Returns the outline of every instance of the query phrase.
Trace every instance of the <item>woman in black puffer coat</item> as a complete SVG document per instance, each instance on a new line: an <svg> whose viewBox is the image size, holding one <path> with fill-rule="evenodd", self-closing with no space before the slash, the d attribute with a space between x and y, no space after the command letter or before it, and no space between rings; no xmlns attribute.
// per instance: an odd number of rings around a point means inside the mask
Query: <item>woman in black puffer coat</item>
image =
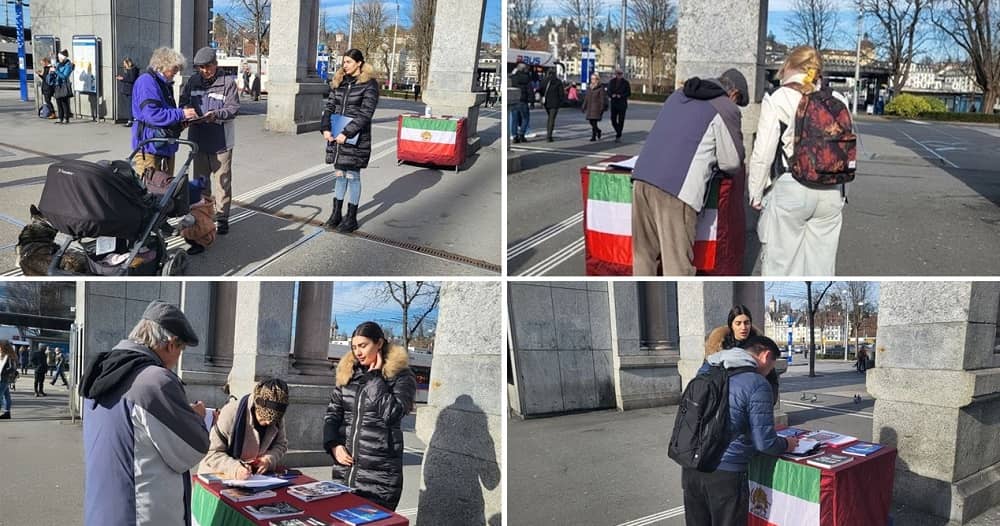
<svg viewBox="0 0 1000 526"><path fill-rule="evenodd" d="M364 322L356 328L351 339L351 352L342 357L336 370L336 383L324 420L324 449L334 457L332 479L355 488L357 494L391 510L395 510L400 498L403 482L403 439L400 422L413 408L416 391L416 377L409 368L407 351L397 346L389 346L380 327L373 322Z"/></svg>
<svg viewBox="0 0 1000 526"><path fill-rule="evenodd" d="M372 68L364 60L363 54L358 49L349 49L342 58L342 65L335 74L322 118L321 129L326 141L326 164L334 164L334 201L333 212L324 227L344 233L352 232L358 228L356 217L361 190L360 170L367 167L371 154L371 120L379 100L379 87ZM330 128L332 114L340 114L352 119L339 134L333 135ZM346 193L348 198L348 210L345 218L341 211ZM357 144L351 144L346 141L357 137Z"/></svg>

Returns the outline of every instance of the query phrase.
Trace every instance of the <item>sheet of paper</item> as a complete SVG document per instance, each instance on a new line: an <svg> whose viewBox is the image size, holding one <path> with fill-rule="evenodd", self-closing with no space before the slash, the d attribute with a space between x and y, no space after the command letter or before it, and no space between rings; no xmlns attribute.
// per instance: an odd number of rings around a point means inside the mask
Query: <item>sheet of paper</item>
<svg viewBox="0 0 1000 526"><path fill-rule="evenodd" d="M796 447L792 452L796 454L804 454L809 451L819 443L815 440L807 439L801 439Z"/></svg>
<svg viewBox="0 0 1000 526"><path fill-rule="evenodd" d="M281 478L265 476L263 475L252 475L251 477L245 480L240 480L232 479L223 481L225 485L236 487L254 488L269 487L278 484L286 484L286 480Z"/></svg>
<svg viewBox="0 0 1000 526"><path fill-rule="evenodd" d="M114 251L116 247L116 238L112 237L102 236L97 238L96 245L95 254L99 256Z"/></svg>
<svg viewBox="0 0 1000 526"><path fill-rule="evenodd" d="M634 156L626 160L609 163L609 166L616 168L619 168L627 170L634 170L635 166L638 156Z"/></svg>

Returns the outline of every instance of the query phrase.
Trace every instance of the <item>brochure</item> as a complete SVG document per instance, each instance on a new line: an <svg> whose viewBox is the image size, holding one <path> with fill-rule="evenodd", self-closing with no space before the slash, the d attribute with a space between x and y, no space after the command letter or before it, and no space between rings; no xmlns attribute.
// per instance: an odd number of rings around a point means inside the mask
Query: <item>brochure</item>
<svg viewBox="0 0 1000 526"><path fill-rule="evenodd" d="M331 481L318 481L316 482L288 487L288 493L292 496L307 502L331 497L354 491L350 487L342 484Z"/></svg>
<svg viewBox="0 0 1000 526"><path fill-rule="evenodd" d="M814 440L804 438L800 439L795 449L786 453L793 456L799 456L810 455L818 451L822 447L821 443Z"/></svg>
<svg viewBox="0 0 1000 526"><path fill-rule="evenodd" d="M609 163L608 166L612 168L616 168L631 171L633 171L635 167L635 164L638 158L638 154L628 159L620 161L614 162Z"/></svg>
<svg viewBox="0 0 1000 526"><path fill-rule="evenodd" d="M220 472L214 473L201 473L197 475L199 479L208 484L216 483L224 481L224 474Z"/></svg>
<svg viewBox="0 0 1000 526"><path fill-rule="evenodd" d="M392 514L381 510L371 505L363 505L347 509L332 512L331 516L351 526L358 526L391 517Z"/></svg>
<svg viewBox="0 0 1000 526"><path fill-rule="evenodd" d="M814 440L829 446L839 446L848 444L857 440L856 437L841 434L829 431L821 430L802 435L802 438Z"/></svg>
<svg viewBox="0 0 1000 526"><path fill-rule="evenodd" d="M289 485L292 483L282 478L259 475L251 475L251 477L245 480L231 479L222 481L226 486L253 489L272 489Z"/></svg>
<svg viewBox="0 0 1000 526"><path fill-rule="evenodd" d="M276 502L255 506L247 506L242 508L258 520L261 520L293 516L302 514L305 512L285 502Z"/></svg>
<svg viewBox="0 0 1000 526"><path fill-rule="evenodd" d="M236 502L240 502L247 501L264 499L276 496L277 494L273 491L268 490L255 492L250 490L239 488L228 488L220 491L220 494L225 497Z"/></svg>
<svg viewBox="0 0 1000 526"><path fill-rule="evenodd" d="M803 429L791 427L787 427L776 432L778 436L786 438L791 437L796 437L808 433L808 431Z"/></svg>
<svg viewBox="0 0 1000 526"><path fill-rule="evenodd" d="M329 526L329 524L311 517L305 517L301 518L296 518L273 521L268 522L270 526Z"/></svg>
<svg viewBox="0 0 1000 526"><path fill-rule="evenodd" d="M826 469L831 469L850 462L854 460L853 457L844 455L834 454L828 454L808 459L806 463L810 465Z"/></svg>
<svg viewBox="0 0 1000 526"><path fill-rule="evenodd" d="M858 442L842 450L841 453L855 456L866 457L875 453L884 447L883 445L863 442Z"/></svg>

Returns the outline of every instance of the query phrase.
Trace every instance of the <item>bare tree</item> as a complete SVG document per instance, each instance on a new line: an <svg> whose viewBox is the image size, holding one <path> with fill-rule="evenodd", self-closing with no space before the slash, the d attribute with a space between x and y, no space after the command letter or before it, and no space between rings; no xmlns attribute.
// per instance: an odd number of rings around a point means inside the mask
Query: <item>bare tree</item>
<svg viewBox="0 0 1000 526"><path fill-rule="evenodd" d="M863 317L869 313L874 311L875 304L871 297L873 290L870 282L858 281L846 282L845 295L850 313L850 327L853 331L855 337L859 336L859 331L863 321Z"/></svg>
<svg viewBox="0 0 1000 526"><path fill-rule="evenodd" d="M877 20L880 25L875 33L879 44L885 51L891 70L892 85L898 94L905 86L911 69L910 67L923 45L929 38L930 32L918 31L921 25L926 22L929 6L932 0L858 0L858 7L862 13Z"/></svg>
<svg viewBox="0 0 1000 526"><path fill-rule="evenodd" d="M388 17L380 0L366 0L356 4L353 42L353 46L361 51L367 60L374 65L376 61L370 59L377 56L386 66L383 71L388 71L387 60L388 52L382 48L386 40L386 34L385 29L388 23Z"/></svg>
<svg viewBox="0 0 1000 526"><path fill-rule="evenodd" d="M537 14L537 10L535 0L518 0L510 2L510 13L508 19L508 27L510 42L510 46L516 49L526 49L532 37L531 30L531 23Z"/></svg>
<svg viewBox="0 0 1000 526"><path fill-rule="evenodd" d="M790 18L786 20L786 30L791 36L796 45L809 45L818 50L823 50L826 45L834 38L838 31L838 9L834 0L795 0Z"/></svg>
<svg viewBox="0 0 1000 526"><path fill-rule="evenodd" d="M665 63L664 54L668 51L676 47L676 7L668 0L634 0L629 3L628 7L631 13L630 23L634 36L630 47L636 54L645 58L649 68L649 73L646 80L647 89L651 91L655 83L656 71L664 70L666 66L657 67L657 59L661 64Z"/></svg>
<svg viewBox="0 0 1000 526"><path fill-rule="evenodd" d="M821 290L812 288L812 282L807 281L806 284L807 299L808 303L807 309L808 313L809 335L808 353L809 359L809 377L815 377L815 321L816 315L823 301L825 295L834 283L829 281Z"/></svg>
<svg viewBox="0 0 1000 526"><path fill-rule="evenodd" d="M242 6L244 14L250 23L248 25L252 28L252 32L255 44L255 51L259 76L263 74L263 65L261 59L263 54L263 50L266 46L265 37L269 33L271 0L233 0L236 6Z"/></svg>
<svg viewBox="0 0 1000 526"><path fill-rule="evenodd" d="M602 15L603 4L602 0L560 0L559 6L563 14L574 22L578 34L568 35L574 39L587 33L593 18Z"/></svg>
<svg viewBox="0 0 1000 526"><path fill-rule="evenodd" d="M418 60L417 81L420 85L426 86L427 74L429 66L434 34L434 18L436 7L436 0L413 0L411 5L410 18L412 25L411 34L413 51Z"/></svg>
<svg viewBox="0 0 1000 526"><path fill-rule="evenodd" d="M1000 20L1000 0L940 0L932 7L931 21L939 30L950 38L967 53L974 78L983 92L983 103L982 108L985 113L991 112L1000 96Z"/></svg>
<svg viewBox="0 0 1000 526"><path fill-rule="evenodd" d="M412 282L391 282L386 282L381 292L382 296L395 302L400 305L402 312L402 332L401 336L404 348L408 348L410 341L415 335L427 316L437 308L440 298L440 287L438 283L420 281Z"/></svg>

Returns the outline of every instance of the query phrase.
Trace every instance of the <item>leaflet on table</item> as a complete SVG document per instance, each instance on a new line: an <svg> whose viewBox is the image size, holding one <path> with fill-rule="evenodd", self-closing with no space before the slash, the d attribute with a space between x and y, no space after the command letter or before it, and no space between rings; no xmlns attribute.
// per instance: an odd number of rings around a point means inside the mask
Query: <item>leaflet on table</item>
<svg viewBox="0 0 1000 526"><path fill-rule="evenodd" d="M831 469L850 462L855 459L851 456L835 454L828 454L826 455L819 456L806 460L807 464L818 467L827 469Z"/></svg>
<svg viewBox="0 0 1000 526"><path fill-rule="evenodd" d="M273 521L269 521L269 526L330 526L329 524L311 517L304 517L300 518L296 518Z"/></svg>
<svg viewBox="0 0 1000 526"><path fill-rule="evenodd" d="M617 168L630 171L634 170L635 166L638 156L634 156L625 160L608 163L608 167Z"/></svg>
<svg viewBox="0 0 1000 526"><path fill-rule="evenodd" d="M221 495L233 501L239 502L264 499L276 496L276 492L269 490L259 491L255 492L251 490L240 488L228 488L220 491Z"/></svg>
<svg viewBox="0 0 1000 526"><path fill-rule="evenodd" d="M331 516L351 526L358 526L391 517L393 515L368 504L347 509L332 512Z"/></svg>
<svg viewBox="0 0 1000 526"><path fill-rule="evenodd" d="M814 440L804 438L800 439L794 450L787 452L788 454L797 456L808 455L817 452L822 447L821 443Z"/></svg>
<svg viewBox="0 0 1000 526"><path fill-rule="evenodd" d="M303 514L305 512L286 502L277 502L254 506L245 506L243 509L249 513L255 518L259 520L286 517Z"/></svg>
<svg viewBox="0 0 1000 526"><path fill-rule="evenodd" d="M795 437L808 433L808 430L797 428L791 427L787 427L780 430L776 431L777 435L784 438Z"/></svg>
<svg viewBox="0 0 1000 526"><path fill-rule="evenodd" d="M307 502L335 496L354 491L353 489L345 485L331 481L318 481L316 482L289 487L287 491L292 496Z"/></svg>
<svg viewBox="0 0 1000 526"><path fill-rule="evenodd" d="M250 478L243 480L234 479L224 480L223 483L227 486L233 487L270 489L285 486L290 484L290 482L282 478L259 475L251 475Z"/></svg>
<svg viewBox="0 0 1000 526"><path fill-rule="evenodd" d="M848 444L857 440L857 438L852 436L846 435L824 430L820 430L803 435L802 438L814 440L829 446L839 446Z"/></svg>
<svg viewBox="0 0 1000 526"><path fill-rule="evenodd" d="M883 445L864 442L858 442L840 451L843 453L855 456L866 457L875 453L884 447Z"/></svg>
<svg viewBox="0 0 1000 526"><path fill-rule="evenodd" d="M216 472L214 473L200 473L197 475L199 479L208 484L220 482L224 481L224 474L220 472Z"/></svg>

